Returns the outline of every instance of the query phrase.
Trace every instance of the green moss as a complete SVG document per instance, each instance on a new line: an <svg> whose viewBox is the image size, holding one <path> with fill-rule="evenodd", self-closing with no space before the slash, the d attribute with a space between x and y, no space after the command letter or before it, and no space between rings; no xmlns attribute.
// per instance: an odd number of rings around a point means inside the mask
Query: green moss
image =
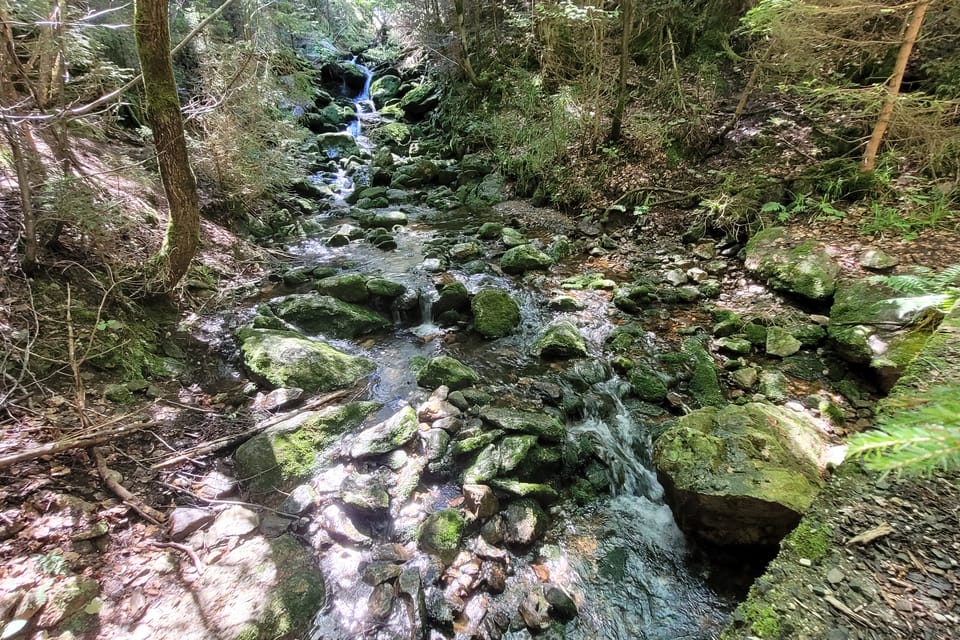
<svg viewBox="0 0 960 640"><path fill-rule="evenodd" d="M744 618L750 626L752 632L761 638L772 638L778 636L780 629L780 620L778 614L771 604L762 604L755 600L750 599L741 606L741 612Z"/></svg>
<svg viewBox="0 0 960 640"><path fill-rule="evenodd" d="M422 550L439 555L446 562L450 562L457 553L462 538L465 522L461 514L455 509L443 509L432 514L424 521L418 534L418 545Z"/></svg>
<svg viewBox="0 0 960 640"><path fill-rule="evenodd" d="M693 368L689 383L689 390L691 395L700 406L722 406L726 403L720 388L717 368L712 358L704 347L701 339L695 337L684 340L682 350L690 359Z"/></svg>
<svg viewBox="0 0 960 640"><path fill-rule="evenodd" d="M477 331L487 338L498 338L508 335L519 325L520 319L519 306L507 292L499 289L488 288L478 292L471 300L471 306L474 316L474 325Z"/></svg>
<svg viewBox="0 0 960 640"><path fill-rule="evenodd" d="M800 557L815 561L825 557L832 541L833 533L829 527L810 518L805 518L784 540L782 546L790 549Z"/></svg>
<svg viewBox="0 0 960 640"><path fill-rule="evenodd" d="M629 379L632 391L639 399L650 402L661 402L666 398L668 389L662 378L653 371L636 369L630 373Z"/></svg>

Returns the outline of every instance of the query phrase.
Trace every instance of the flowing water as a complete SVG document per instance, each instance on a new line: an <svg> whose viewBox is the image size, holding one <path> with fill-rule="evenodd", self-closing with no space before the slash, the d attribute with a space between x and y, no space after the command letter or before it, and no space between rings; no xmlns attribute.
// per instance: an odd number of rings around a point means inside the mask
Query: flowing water
<svg viewBox="0 0 960 640"><path fill-rule="evenodd" d="M528 549L510 549L506 562L510 569L502 593L471 592L461 614L450 613L444 586L457 576L415 548L403 566L418 571L423 594L408 593L414 608L395 606L376 623L370 618L372 588L361 580L363 568L382 554L386 544L406 539L427 512L457 504L461 489L449 479L423 480L407 504L392 509L388 520L363 533L365 542L353 544L320 536L315 541L330 596L311 633L312 640L371 638L429 638L468 637L532 638L529 631L515 624L519 604L549 576L549 583L563 589L577 605L578 615L566 623L566 639L715 638L730 604L711 590L688 561L688 551L648 459L656 420L646 411L624 399L627 383L608 373L585 388L561 384L561 393L583 398L582 418L567 425L570 444L588 442L609 480L608 494L579 505L570 499L551 508L552 527ZM324 239L353 213L342 201L315 220L324 231L286 248L304 265L337 267L391 279L418 293L416 308L394 314L394 331L359 343L333 341L337 347L372 358L379 366L368 388L368 396L392 406L425 399L412 374L412 360L445 353L477 370L488 388L532 403L537 380L555 381L557 372L529 352L544 326L558 319L571 319L588 341L589 362L604 362L603 343L613 327L607 315L608 295L590 290L577 294L585 308L570 312L552 311L547 304L548 292L560 289L558 276L544 275L516 279L477 265L452 266L443 276L463 283L471 294L488 285L507 290L521 306L522 323L512 336L487 342L469 332L444 330L435 323L432 312L438 274L428 267L426 247L438 238L461 240L460 231L483 222L474 211L441 212L420 206L404 206L411 223L393 229L397 250L384 252L361 240L341 247L328 247ZM368 92L372 75L367 69L367 83L355 100L359 118L349 129L364 149L363 123L377 118ZM348 471L342 464L325 469L323 481L336 487ZM495 618L512 624L481 627L475 621ZM341 173L315 177L347 186ZM348 518L344 513L330 508L323 513L326 519ZM418 596L424 602L426 617L415 609ZM570 261L561 268L576 272L578 266ZM655 337L647 337L654 349Z"/></svg>

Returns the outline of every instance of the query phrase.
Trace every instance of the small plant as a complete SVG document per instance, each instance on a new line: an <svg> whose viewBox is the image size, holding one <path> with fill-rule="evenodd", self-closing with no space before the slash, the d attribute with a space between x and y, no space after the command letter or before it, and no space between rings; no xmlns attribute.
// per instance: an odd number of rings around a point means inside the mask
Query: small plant
<svg viewBox="0 0 960 640"><path fill-rule="evenodd" d="M42 572L49 576L54 576L63 575L67 573L66 559L58 549L47 553L35 555L34 559Z"/></svg>
<svg viewBox="0 0 960 640"><path fill-rule="evenodd" d="M948 314L957 308L960 303L960 265L952 265L937 273L926 267L915 267L912 273L883 276L873 276L869 280L882 284L899 293L904 294L901 298L920 299L928 306L935 307L944 314Z"/></svg>
<svg viewBox="0 0 960 640"><path fill-rule="evenodd" d="M861 458L868 468L886 474L893 472L910 476L928 476L938 470L948 471L960 469L960 400L956 387L942 387L932 390L922 398L923 405L911 410L901 411L881 419L877 429L860 433L851 438L847 458Z"/></svg>

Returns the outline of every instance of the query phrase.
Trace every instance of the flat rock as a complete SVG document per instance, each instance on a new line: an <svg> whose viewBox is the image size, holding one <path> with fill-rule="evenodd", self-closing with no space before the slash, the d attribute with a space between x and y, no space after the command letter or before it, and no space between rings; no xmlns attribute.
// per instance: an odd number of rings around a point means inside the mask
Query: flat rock
<svg viewBox="0 0 960 640"><path fill-rule="evenodd" d="M167 529L168 537L175 542L180 542L185 539L191 534L212 521L216 516L216 514L208 510L196 508L178 507L172 511L168 519Z"/></svg>

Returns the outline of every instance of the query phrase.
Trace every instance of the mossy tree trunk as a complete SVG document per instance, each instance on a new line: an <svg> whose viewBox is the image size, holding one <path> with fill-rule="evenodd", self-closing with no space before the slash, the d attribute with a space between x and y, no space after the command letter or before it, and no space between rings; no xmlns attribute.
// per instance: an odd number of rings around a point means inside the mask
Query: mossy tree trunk
<svg viewBox="0 0 960 640"><path fill-rule="evenodd" d="M467 42L467 36L465 24L465 13L463 0L454 0L454 4L456 16L462 56L462 65L469 81L475 86L480 89L485 90L489 88L490 84L486 79L481 79L476 73L472 65L470 58L470 54Z"/></svg>
<svg viewBox="0 0 960 640"><path fill-rule="evenodd" d="M170 292L186 273L199 245L200 226L199 201L195 178L189 163L182 118L170 53L167 0L136 0L134 20L137 52L142 71L146 98L147 118L153 134L161 177L169 208L169 218L163 244L151 262L161 280L164 291Z"/></svg>

